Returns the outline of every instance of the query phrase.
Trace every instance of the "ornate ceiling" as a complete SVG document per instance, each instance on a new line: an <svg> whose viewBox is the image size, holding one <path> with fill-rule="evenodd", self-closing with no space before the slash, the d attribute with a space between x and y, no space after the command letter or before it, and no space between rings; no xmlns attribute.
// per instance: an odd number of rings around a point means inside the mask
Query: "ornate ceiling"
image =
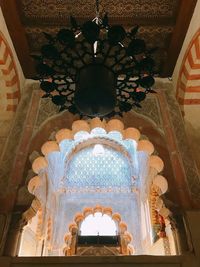
<svg viewBox="0 0 200 267"><path fill-rule="evenodd" d="M87 0L83 1L79 0L49 0L45 1L39 0L21 0L20 3L21 9L23 13L23 17L28 20L31 19L42 19L43 22L45 18L46 19L52 19L59 18L59 22L61 17L66 19L70 15L86 18L91 18L94 16L95 8L95 0ZM149 18L162 17L169 18L173 17L176 12L178 5L178 0L156 0L152 1L146 0L101 0L99 2L100 8L100 12L107 12L111 17L120 18L127 18L144 17Z"/></svg>
<svg viewBox="0 0 200 267"><path fill-rule="evenodd" d="M196 1L176 0L108 0L99 0L100 15L108 13L110 24L122 24L127 30L137 24L141 26L139 34L147 43L149 47L160 47L156 53L155 58L158 66L157 71L163 76L171 75L177 56L177 49L174 44L181 47L183 40L177 36L178 43L172 33L177 31L177 23L180 28L180 12L186 18L190 19L193 10L193 6ZM26 76L30 76L33 71L29 55L38 51L38 50L45 41L42 32L55 33L61 28L69 25L69 15L76 17L77 21L81 23L87 20L95 17L95 0L14 0L2 1L2 7L6 21L16 48L21 63ZM188 25L185 22L181 29L183 37ZM18 31L18 39L14 28L17 22L20 28ZM12 17L10 14L9 9L14 12ZM20 45L24 55L20 51ZM26 63L26 68L24 63L29 61L29 64ZM174 59L170 59L169 56L174 57ZM192 5L191 9L188 5ZM182 13L187 12L187 15ZM187 3L187 10L185 9Z"/></svg>

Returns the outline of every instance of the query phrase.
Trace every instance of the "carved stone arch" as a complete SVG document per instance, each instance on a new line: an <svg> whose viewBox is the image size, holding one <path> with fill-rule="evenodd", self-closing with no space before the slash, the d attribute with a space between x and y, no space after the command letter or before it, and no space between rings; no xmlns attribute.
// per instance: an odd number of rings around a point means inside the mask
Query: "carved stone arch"
<svg viewBox="0 0 200 267"><path fill-rule="evenodd" d="M173 172L170 163L169 154L163 132L152 122L144 116L139 115L135 112L129 112L123 115L123 120L121 117L120 119L124 124L124 128L133 127L139 129L141 133L148 137L148 138L154 145L159 154L167 164L165 170L171 175L164 175L166 176L173 177ZM66 128L70 129L73 122L79 118L73 115L68 112L63 112L43 122L41 126L34 135L31 140L29 154L33 153L35 151L39 151L44 142L51 139L52 141L52 136L55 136L55 134L59 129ZM25 168L26 173L31 166L28 159L27 160Z"/></svg>
<svg viewBox="0 0 200 267"><path fill-rule="evenodd" d="M167 194L167 198L168 197L172 203L179 203L181 206L181 201L177 192L175 184L176 184L176 181L170 160L170 152L168 149L165 137L163 133L157 128L155 124L154 124L143 116L139 116L134 112L129 112L123 115L123 122L126 127L135 127L139 129L145 136L148 136L149 140L153 143L158 153L161 157L165 163L165 168L163 174L168 180L170 190ZM33 153L35 151L39 151L43 143L47 140L52 136L52 132L54 132L54 136L57 130L63 128L63 124L66 128L70 128L73 122L77 117L67 112L64 112L59 114L44 122L37 132L34 135L31 140L29 154ZM31 169L31 165L27 157L26 165L24 167L24 177L26 177L29 169Z"/></svg>
<svg viewBox="0 0 200 267"><path fill-rule="evenodd" d="M16 111L20 98L20 82L18 73L12 51L6 39L1 31L0 32L0 70L1 96L1 100L0 104L1 110L1 116L7 112L12 115L12 113Z"/></svg>
<svg viewBox="0 0 200 267"><path fill-rule="evenodd" d="M45 157L50 153L55 151L59 152L61 148L60 147L65 140L75 140L78 132L86 134L88 134L88 140L80 138L80 142L73 147L69 154L75 153L82 148L90 145L91 144L100 142L107 143L112 147L115 147L123 153L128 155L128 153L124 147L114 139L109 141L109 137L113 135L111 134L116 132L121 140L125 139L134 141L138 151L144 151L151 155L154 151L154 146L150 141L146 140L139 140L140 136L140 132L138 129L131 127L124 129L124 123L117 119L112 119L107 122L104 122L104 126L102 126L102 122L99 118L95 118L89 121L81 120L74 121L72 125L72 130L65 128L58 131L55 135L56 141L48 141L43 144L41 148L41 151L44 156L40 156L35 159L32 165L33 171L38 174L42 169L47 167L48 163ZM92 136L93 132L93 128L99 128L103 130L106 136ZM159 157L152 156L152 165L154 161L158 164L164 164L159 162ZM162 171L163 167L160 167L160 171L159 169L158 172ZM95 125L95 127L92 126Z"/></svg>
<svg viewBox="0 0 200 267"><path fill-rule="evenodd" d="M77 120L72 123L72 129L64 128L60 130L55 133L55 141L48 141L43 144L41 148L42 156L37 157L33 162L32 166L33 170L38 176L33 177L29 182L28 187L29 191L37 196L37 191L35 194L35 190L40 190L41 186L42 180L44 181L40 174L44 177L43 175L47 169L52 167L52 166L47 157L54 154L55 155L61 155L63 150L63 144L65 148L65 144L71 148L71 153L68 149L67 156L70 161L70 155L75 153L79 151L81 147L86 147L92 143L98 143L102 140L108 143L129 156L129 152L126 151L126 146L122 146L118 140L118 139L122 142L126 142L129 140L134 148L134 151L141 151L145 152L149 159L149 163L147 165L150 167L149 180L148 182L144 182L145 187L149 185L154 176L155 176L162 171L164 166L163 161L159 157L155 155L151 155L154 151L154 145L149 141L144 139L140 139L140 131L137 129L132 127L124 128L123 122L117 119L112 119L107 122L103 121L103 123L99 118L95 118L87 121L83 120ZM43 225L43 218L45 211L45 209L40 212L43 213L40 224ZM63 173L60 178L57 177L56 181L60 181L63 177ZM133 189L131 183L129 190L135 190ZM74 144L71 146L68 145L72 143ZM67 191L68 193L73 192L71 191ZM71 190L69 189L62 189L65 190Z"/></svg>
<svg viewBox="0 0 200 267"><path fill-rule="evenodd" d="M76 245L77 235L81 226L81 224L89 215L94 214L97 212L108 215L115 223L118 228L120 239L120 246L119 250L117 250L111 249L111 254L116 255L127 255L134 254L134 248L131 242L133 239L132 235L128 232L128 228L127 224L123 221L122 220L121 215L118 213L113 213L113 211L111 207L106 207L99 205L94 206L96 207L85 207L82 212L75 215L74 220L74 221L70 223L68 227L68 231L65 236L64 239L66 244L65 245L63 251L66 256L68 256L75 255L76 251ZM82 253L78 254L81 255L85 254L86 250ZM106 248L105 245L104 248Z"/></svg>
<svg viewBox="0 0 200 267"><path fill-rule="evenodd" d="M184 56L182 62L178 78L176 92L176 96L182 110L183 112L184 110L184 105L195 105L200 104L200 99L198 95L199 95L200 90L198 82L200 75L200 28L199 28L192 38L187 48Z"/></svg>
<svg viewBox="0 0 200 267"><path fill-rule="evenodd" d="M91 132L93 128L100 126L100 127L104 127L107 132L111 131L116 131L121 132L124 139L131 137L137 144L138 150L142 150L146 151L149 155L153 153L154 149L153 145L147 140L139 140L140 136L140 132L135 128L129 127L125 129L121 120L114 119L107 122L103 122L96 118L88 122L88 121L79 120L72 123L72 131L70 124L69 128L65 128L55 132L54 136L57 141L48 141L43 144L41 150L43 155L45 156L54 151L59 152L60 148L59 149L59 144L65 139L73 139L75 134L81 131ZM156 174L162 171L163 167L163 163L161 159L157 156L153 155L154 156L150 156L151 161L150 166L154 169ZM46 168L47 164L46 157L41 156L36 158L36 159L33 163L33 169L37 174L41 168ZM29 187L29 191L33 193L35 189L38 185L37 181L39 180L37 176L30 180ZM48 235L47 239L50 239L51 233L51 229L52 225L51 218L48 218L47 228ZM39 209L40 216L40 225L42 225L42 217L43 211ZM126 125L131 126L130 123L133 125L133 121L125 121ZM40 226L39 228L38 226L37 235L40 236L41 232ZM153 133L157 131L154 129ZM149 126L152 124L146 124Z"/></svg>

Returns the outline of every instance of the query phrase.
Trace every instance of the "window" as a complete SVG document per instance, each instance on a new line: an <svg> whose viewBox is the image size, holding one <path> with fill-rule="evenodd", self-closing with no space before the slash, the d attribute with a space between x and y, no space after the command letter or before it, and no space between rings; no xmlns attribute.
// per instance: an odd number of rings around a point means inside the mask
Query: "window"
<svg viewBox="0 0 200 267"><path fill-rule="evenodd" d="M113 236L117 235L117 228L115 223L111 218L111 217L105 214L100 213L102 212L97 212L94 214L92 214L86 217L83 221L80 228L80 232L79 234L83 236L92 235L97 236L95 235L106 236Z"/></svg>

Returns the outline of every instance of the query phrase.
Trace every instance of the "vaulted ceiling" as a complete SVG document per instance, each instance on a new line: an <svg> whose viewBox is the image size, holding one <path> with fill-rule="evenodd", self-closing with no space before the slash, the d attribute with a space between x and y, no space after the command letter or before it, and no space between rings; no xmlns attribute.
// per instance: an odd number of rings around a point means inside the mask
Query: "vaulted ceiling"
<svg viewBox="0 0 200 267"><path fill-rule="evenodd" d="M144 39L149 47L157 47L159 48L155 54L155 59L157 63L157 70L160 75L164 77L171 76L189 25L190 20L197 0L118 0L99 0L100 14L104 15L107 11L110 24L121 24L128 30L135 25L140 25L139 36ZM70 15L75 16L79 24L95 17L95 0L17 0L0 0L1 5L8 28L25 75L28 79L34 75L34 63L29 54L35 54L46 40L41 32L55 33L61 28L69 26L69 19Z"/></svg>

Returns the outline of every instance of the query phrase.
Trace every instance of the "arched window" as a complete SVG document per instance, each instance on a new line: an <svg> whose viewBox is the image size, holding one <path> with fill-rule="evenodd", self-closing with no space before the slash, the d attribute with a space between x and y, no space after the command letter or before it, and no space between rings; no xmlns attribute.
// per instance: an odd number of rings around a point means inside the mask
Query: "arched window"
<svg viewBox="0 0 200 267"><path fill-rule="evenodd" d="M113 212L112 207L106 207L99 205L94 206L96 207L85 207L82 212L83 213L78 212L69 226L69 231L65 235L65 245L63 251L66 256L77 255L90 255L92 254L87 254L90 250L91 246L96 247L95 251L99 253L104 255L104 249L106 248L107 252L105 253L111 255L133 255L135 251L132 241L133 241L133 236L128 230L126 222L122 221L121 215L117 212Z"/></svg>
<svg viewBox="0 0 200 267"><path fill-rule="evenodd" d="M82 236L88 236L86 235L94 236L98 235L103 236L113 236L117 235L118 231L116 225L116 224L112 219L111 217L106 214L102 214L101 212L96 212L96 213L88 215L83 221L80 227L80 233L78 233Z"/></svg>

